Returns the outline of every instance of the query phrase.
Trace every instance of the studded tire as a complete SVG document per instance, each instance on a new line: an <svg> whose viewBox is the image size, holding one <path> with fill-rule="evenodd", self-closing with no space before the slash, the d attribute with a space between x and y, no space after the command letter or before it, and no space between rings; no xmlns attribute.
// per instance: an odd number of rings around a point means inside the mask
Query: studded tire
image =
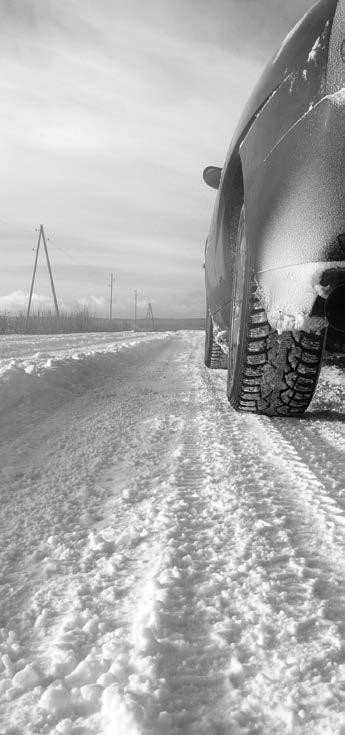
<svg viewBox="0 0 345 735"><path fill-rule="evenodd" d="M237 411L245 411L274 416L298 415L303 413L309 405L316 387L322 360L325 334L287 331L280 335L268 323L266 312L259 297L257 285L251 271L249 253L245 252L247 256L238 258L237 265L243 269L242 288L242 299L236 291L236 282L230 311L233 312L236 306L239 317L235 350L232 347L231 327L234 320L230 319L229 352L228 388L228 397L231 404ZM246 249L244 211L240 219L237 249L237 254Z"/></svg>
<svg viewBox="0 0 345 735"><path fill-rule="evenodd" d="M220 345L215 341L214 334L213 322L210 310L207 308L206 320L205 343L205 352L204 361L206 366L211 369L227 369L227 358Z"/></svg>

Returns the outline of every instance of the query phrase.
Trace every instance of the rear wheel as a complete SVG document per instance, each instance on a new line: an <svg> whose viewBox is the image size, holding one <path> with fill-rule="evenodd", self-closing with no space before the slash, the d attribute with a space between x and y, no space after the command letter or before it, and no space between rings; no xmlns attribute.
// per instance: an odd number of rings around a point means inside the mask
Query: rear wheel
<svg viewBox="0 0 345 735"><path fill-rule="evenodd" d="M315 390L320 369L324 342L324 334L311 334L304 332L284 332L281 336L269 325L266 312L259 298L255 281L251 271L249 254L247 247L244 210L242 208L238 230L235 267L235 279L230 310L228 384L227 389L229 401L235 409L276 416L301 414L307 409Z"/></svg>
<svg viewBox="0 0 345 735"><path fill-rule="evenodd" d="M207 308L206 321L205 344L205 354L204 361L206 366L212 369L226 369L227 365L227 358L220 345L215 340L213 322L210 310Z"/></svg>

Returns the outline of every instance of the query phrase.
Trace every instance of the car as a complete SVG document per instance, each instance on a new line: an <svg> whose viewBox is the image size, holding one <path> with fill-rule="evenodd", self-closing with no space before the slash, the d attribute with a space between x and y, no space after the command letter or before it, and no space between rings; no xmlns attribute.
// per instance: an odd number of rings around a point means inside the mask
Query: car
<svg viewBox="0 0 345 735"><path fill-rule="evenodd" d="M205 365L211 368L228 368L227 392L230 403L235 409L273 416L294 416L303 413L311 401L317 382L324 350L345 351L345 0L320 0L306 14L289 34L265 70L247 104L235 132L223 167L207 166L203 174L206 183L218 191L205 249L206 316Z"/></svg>

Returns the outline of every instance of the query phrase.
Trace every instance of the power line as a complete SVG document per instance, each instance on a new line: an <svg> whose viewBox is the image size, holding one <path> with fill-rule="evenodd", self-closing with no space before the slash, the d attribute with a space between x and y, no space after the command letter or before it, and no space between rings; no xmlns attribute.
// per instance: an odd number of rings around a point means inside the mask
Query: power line
<svg viewBox="0 0 345 735"><path fill-rule="evenodd" d="M56 242L51 240L51 238L50 237L50 241L53 247L61 252L66 256L68 257L70 261L76 265L80 265L72 258L72 256L59 245L56 244Z"/></svg>

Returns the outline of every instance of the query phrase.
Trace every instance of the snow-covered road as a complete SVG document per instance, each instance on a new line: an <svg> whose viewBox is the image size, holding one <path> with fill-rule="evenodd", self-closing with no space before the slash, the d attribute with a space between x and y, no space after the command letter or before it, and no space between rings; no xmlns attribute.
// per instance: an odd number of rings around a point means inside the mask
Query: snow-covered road
<svg viewBox="0 0 345 735"><path fill-rule="evenodd" d="M225 399L225 371L208 371L202 364L202 333L83 335L64 337L0 338L0 508L0 732L6 735L328 735L345 735L345 357L328 359L323 367L319 387L308 413L301 419L275 419L236 414Z"/></svg>

